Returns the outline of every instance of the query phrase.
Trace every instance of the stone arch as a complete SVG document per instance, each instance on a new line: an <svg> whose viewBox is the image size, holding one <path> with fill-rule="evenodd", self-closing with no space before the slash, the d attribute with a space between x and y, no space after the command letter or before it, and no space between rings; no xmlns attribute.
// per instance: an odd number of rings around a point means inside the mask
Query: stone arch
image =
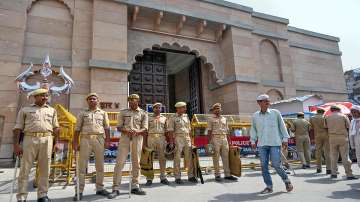
<svg viewBox="0 0 360 202"><path fill-rule="evenodd" d="M74 12L74 0L54 0L57 1L63 4L68 8L71 15L73 18ZM39 1L44 1L42 0L30 0L29 2L28 0L27 11L28 12L29 12L33 5Z"/></svg>
<svg viewBox="0 0 360 202"><path fill-rule="evenodd" d="M31 61L38 64L38 59L43 58L48 52L50 55L50 59L61 61L71 62L72 58L72 45L73 23L73 17L71 14L71 10L67 1L55 0L36 0L31 2L30 6L27 13L27 20L26 25L23 56L27 61ZM50 8L52 12L49 12Z"/></svg>
<svg viewBox="0 0 360 202"><path fill-rule="evenodd" d="M281 64L280 59L280 55L277 47L274 42L268 39L264 39L259 43L260 49L259 47L260 53L261 74L261 78L262 80L275 81L282 82L283 80Z"/></svg>
<svg viewBox="0 0 360 202"><path fill-rule="evenodd" d="M33 70L38 70L43 62L46 54L49 54L53 69L62 65L71 66L72 62L72 46L73 24L73 17L70 10L71 4L66 3L72 1L52 0L33 0L35 1L30 1L27 13L23 55L23 69L27 68L29 63L31 62L35 64ZM67 106L69 97L65 94L60 96L52 96L51 103L58 103ZM53 74L48 77L49 82L55 85L62 85L63 81ZM27 82L32 83L43 80L41 76L37 74L29 77ZM19 100L19 105L24 106L29 102L26 97L26 93L22 93Z"/></svg>
<svg viewBox="0 0 360 202"><path fill-rule="evenodd" d="M284 98L283 94L278 90L276 89L269 89L271 90L267 91L268 96L269 95L271 103L272 102L279 101L279 100L283 100Z"/></svg>
<svg viewBox="0 0 360 202"><path fill-rule="evenodd" d="M222 61L220 56L223 54L216 43L212 43L186 39L151 33L129 30L128 33L128 58L127 60L130 65L136 62L135 57L140 54L146 49L150 50L154 47L159 48L165 48L179 50L191 53L195 53L196 56L201 58L205 64L204 66L211 76L211 81L213 81L212 85L213 84L217 85L221 83L224 76L224 65ZM191 46L186 45L191 43Z"/></svg>
<svg viewBox="0 0 360 202"><path fill-rule="evenodd" d="M152 45L152 48L146 48L142 50L142 52L146 51L150 51L155 48L159 48L168 49L174 50L181 51L194 54L195 56L200 58L203 62L204 63L204 67L209 71L209 77L210 83L218 83L223 81L219 78L219 76L215 70L215 69L212 63L208 62L208 60L206 56L199 54L201 53L197 50L193 50L191 49L187 46L186 45L182 46L176 42L175 42L172 44L170 44L166 42L165 42L161 44L162 45L156 44ZM138 54L133 57L130 58L132 58L130 61L131 64L135 62L137 58L142 56L142 54Z"/></svg>

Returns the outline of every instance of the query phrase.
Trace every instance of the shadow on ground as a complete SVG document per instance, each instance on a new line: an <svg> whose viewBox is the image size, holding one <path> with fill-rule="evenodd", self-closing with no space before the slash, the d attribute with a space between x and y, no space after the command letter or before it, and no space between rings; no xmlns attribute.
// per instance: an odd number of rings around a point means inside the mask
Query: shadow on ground
<svg viewBox="0 0 360 202"><path fill-rule="evenodd" d="M264 200L283 194L288 193L286 192L277 192L270 194L264 195L260 195L259 192L254 192L256 193L249 193L231 194L224 194L216 196L215 199L211 200L208 201L211 202L224 202L245 201Z"/></svg>
<svg viewBox="0 0 360 202"><path fill-rule="evenodd" d="M346 201L346 199L356 199L360 200L360 190L356 189L348 189L350 190L342 191L333 191L331 196L327 196L328 198L335 199L343 199L341 200Z"/></svg>

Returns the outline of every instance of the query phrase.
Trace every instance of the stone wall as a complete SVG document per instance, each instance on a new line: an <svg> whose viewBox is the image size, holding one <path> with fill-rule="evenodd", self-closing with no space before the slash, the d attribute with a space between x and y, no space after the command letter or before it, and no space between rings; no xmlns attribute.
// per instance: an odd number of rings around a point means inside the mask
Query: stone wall
<svg viewBox="0 0 360 202"><path fill-rule="evenodd" d="M19 95L17 92L16 86L14 80L21 70L22 59L24 43L24 36L26 25L26 15L25 11L27 7L27 2L24 1L3 0L0 5L0 12L1 14L0 19L0 77L2 84L0 88L0 114L4 117L2 130L0 140L0 152L3 158L7 158L12 155L11 145L8 144L12 142L12 128L15 122Z"/></svg>

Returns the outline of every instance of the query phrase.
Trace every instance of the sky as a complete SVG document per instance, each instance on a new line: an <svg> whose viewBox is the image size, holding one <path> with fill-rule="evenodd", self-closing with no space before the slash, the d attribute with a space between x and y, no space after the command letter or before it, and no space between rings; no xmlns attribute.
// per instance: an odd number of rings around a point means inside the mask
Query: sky
<svg viewBox="0 0 360 202"><path fill-rule="evenodd" d="M254 11L260 12L272 15L289 19L289 26L292 26L320 33L338 37L340 38L339 48L342 53L342 62L344 71L356 68L360 68L360 0L227 0L227 1L240 4L245 6L252 7Z"/></svg>

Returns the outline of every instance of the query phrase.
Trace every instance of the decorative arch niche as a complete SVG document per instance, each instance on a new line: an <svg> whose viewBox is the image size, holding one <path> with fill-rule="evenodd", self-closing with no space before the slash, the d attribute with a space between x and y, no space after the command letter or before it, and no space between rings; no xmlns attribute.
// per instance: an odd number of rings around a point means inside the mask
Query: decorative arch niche
<svg viewBox="0 0 360 202"><path fill-rule="evenodd" d="M260 54L261 74L261 78L262 80L283 82L283 80L281 64L280 59L280 55L277 47L274 42L268 39L265 39L260 42Z"/></svg>
<svg viewBox="0 0 360 202"><path fill-rule="evenodd" d="M283 100L284 98L283 94L278 90L276 89L272 89L268 91L267 94L268 94L270 98L270 102L274 102L276 101Z"/></svg>
<svg viewBox="0 0 360 202"><path fill-rule="evenodd" d="M51 59L53 58L59 61L64 61L71 62L72 58L72 45L73 21L71 1L63 0L31 0L28 6L24 45L24 50L23 57L27 59L25 61L36 63L47 54L50 54Z"/></svg>

